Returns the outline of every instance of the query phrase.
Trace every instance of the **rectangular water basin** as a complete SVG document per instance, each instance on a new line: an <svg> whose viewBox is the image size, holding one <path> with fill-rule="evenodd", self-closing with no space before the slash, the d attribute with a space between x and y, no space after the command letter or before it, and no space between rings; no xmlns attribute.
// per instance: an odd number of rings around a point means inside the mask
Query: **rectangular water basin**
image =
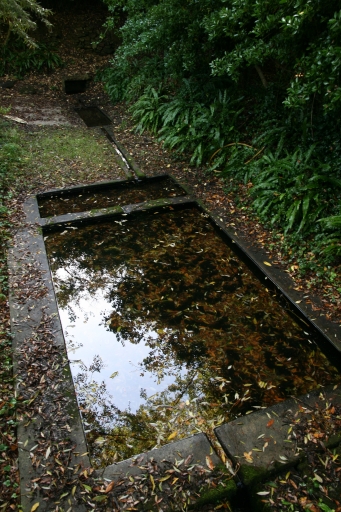
<svg viewBox="0 0 341 512"><path fill-rule="evenodd" d="M154 178L150 178L145 180L116 182L89 186L61 191L41 194L37 196L40 216L44 218L48 217L80 212L121 205L134 204L158 198L166 198L186 195L186 191L171 178L167 175Z"/></svg>
<svg viewBox="0 0 341 512"><path fill-rule="evenodd" d="M341 380L339 373L317 346L311 331L302 325L278 301L275 293L266 287L236 255L210 218L195 205L179 208L167 208L117 216L104 221L44 229L45 240L76 392L93 465L100 467L200 431L208 432L221 423L257 409Z"/></svg>

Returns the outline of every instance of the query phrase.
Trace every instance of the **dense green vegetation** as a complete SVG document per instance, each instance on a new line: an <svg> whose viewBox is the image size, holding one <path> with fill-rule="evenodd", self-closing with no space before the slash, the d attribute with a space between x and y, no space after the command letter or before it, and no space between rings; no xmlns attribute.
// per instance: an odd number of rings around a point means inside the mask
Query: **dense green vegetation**
<svg viewBox="0 0 341 512"><path fill-rule="evenodd" d="M11 74L19 78L21 78L28 72L35 70L39 71L44 70L50 71L59 66L63 66L63 62L61 58L52 48L42 43L33 47L28 47L23 40L16 37L12 37L7 44L2 47L0 51L0 76L7 74Z"/></svg>
<svg viewBox="0 0 341 512"><path fill-rule="evenodd" d="M6 35L4 41L5 47L12 33L29 46L33 47L37 45L32 36L32 31L36 29L37 21L39 19L48 27L52 26L48 19L51 14L51 10L43 8L37 0L0 0L0 24L6 28Z"/></svg>
<svg viewBox="0 0 341 512"><path fill-rule="evenodd" d="M18 77L22 77L27 71L47 69L51 70L58 66L62 66L62 60L52 49L42 43L37 43L34 39L33 34L37 26L38 19L50 29L52 25L47 18L53 14L51 10L44 8L35 0L0 0L0 76L7 74L12 74Z"/></svg>
<svg viewBox="0 0 341 512"><path fill-rule="evenodd" d="M301 0L191 0L184 2L177 0L105 0L111 13L106 27L116 29L121 37L122 43L103 77L112 100L128 102L138 129L153 131L166 146L188 154L195 165L207 164L209 172L220 172L230 187L240 182L249 183L249 203L260 219L285 236L285 240L308 256L301 268L316 270L315 255L326 266L341 256L341 217L340 213L341 173L340 115L341 105L340 71L341 67L341 11L339 1Z"/></svg>

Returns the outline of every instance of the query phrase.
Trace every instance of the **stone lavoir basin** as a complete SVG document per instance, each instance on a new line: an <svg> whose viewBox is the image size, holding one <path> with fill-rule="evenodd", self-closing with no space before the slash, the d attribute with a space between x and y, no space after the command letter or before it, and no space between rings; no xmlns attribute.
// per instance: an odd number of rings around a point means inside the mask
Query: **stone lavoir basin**
<svg viewBox="0 0 341 512"><path fill-rule="evenodd" d="M84 221L52 225L44 227L44 237L77 398L93 466L100 468L170 442L201 432L211 435L215 427L238 417L323 386L340 382L340 375L318 346L316 332L281 300L274 288L259 279L233 249L233 243L204 210L196 202L188 200L182 204L167 202L162 206L150 206L131 212L122 210L117 214Z"/></svg>
<svg viewBox="0 0 341 512"><path fill-rule="evenodd" d="M146 180L117 181L110 184L102 184L84 187L75 187L71 190L50 192L39 194L38 199L39 211L40 217L45 218L73 213L77 213L92 210L132 204L137 204L149 200L171 197L177 197L186 195L186 191L168 176L159 176Z"/></svg>

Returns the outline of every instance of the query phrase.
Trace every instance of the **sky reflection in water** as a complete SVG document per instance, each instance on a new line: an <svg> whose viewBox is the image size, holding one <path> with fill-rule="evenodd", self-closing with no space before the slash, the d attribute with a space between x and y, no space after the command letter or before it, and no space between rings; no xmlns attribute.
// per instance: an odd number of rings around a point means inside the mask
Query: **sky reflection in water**
<svg viewBox="0 0 341 512"><path fill-rule="evenodd" d="M72 373L76 375L83 371L82 364L88 369L93 363L95 355L101 359L103 364L99 371L93 371L92 378L99 384L104 380L106 384L106 390L112 397L116 407L123 410L128 407L134 413L144 401L141 392L145 395L150 396L165 389L174 381L174 377L165 375L160 382L157 375L144 371L142 363L151 351L147 341L158 339L158 333L150 329L148 325L141 323L138 327L143 336L139 344L133 344L128 341L119 340L116 334L108 329L104 319L109 317L112 309L108 297L109 293L107 287L97 289L94 295L90 295L85 289L81 298L75 303L68 304L68 309L60 309L60 315L64 331L69 359L72 364ZM59 269L55 274L59 282L65 279L67 272L63 269ZM72 309L72 315L70 320L70 309ZM186 373L183 367L181 373ZM81 272L77 276L81 278Z"/></svg>

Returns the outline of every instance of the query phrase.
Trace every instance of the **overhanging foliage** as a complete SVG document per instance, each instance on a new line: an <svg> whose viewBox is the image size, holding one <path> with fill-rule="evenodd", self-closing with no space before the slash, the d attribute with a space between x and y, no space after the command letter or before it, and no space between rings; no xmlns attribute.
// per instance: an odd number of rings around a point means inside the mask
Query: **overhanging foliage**
<svg viewBox="0 0 341 512"><path fill-rule="evenodd" d="M25 42L28 46L36 46L36 44L31 36L28 32L35 30L36 26L36 21L33 19L39 19L43 21L47 27L51 27L51 23L47 19L51 12L50 10L44 8L35 0L0 0L0 21L7 29L7 34L5 37L4 45L6 45L10 34L13 33Z"/></svg>
<svg viewBox="0 0 341 512"><path fill-rule="evenodd" d="M340 128L341 98L340 78L341 64L341 4L336 0L325 2L318 0L190 0L185 3L179 0L105 0L112 15L106 26L118 29L123 42L115 55L111 66L103 75L108 92L114 101L124 100L133 103L131 109L139 130L151 130L168 146L190 154L193 164L209 164L211 170L218 170L229 179L253 182L252 195L256 212L263 221L268 221L288 235L296 233L295 244L302 238L319 240L317 252L333 257L341 254L339 225L319 219L339 215L341 146L337 133ZM247 156L241 143L250 145Z"/></svg>

